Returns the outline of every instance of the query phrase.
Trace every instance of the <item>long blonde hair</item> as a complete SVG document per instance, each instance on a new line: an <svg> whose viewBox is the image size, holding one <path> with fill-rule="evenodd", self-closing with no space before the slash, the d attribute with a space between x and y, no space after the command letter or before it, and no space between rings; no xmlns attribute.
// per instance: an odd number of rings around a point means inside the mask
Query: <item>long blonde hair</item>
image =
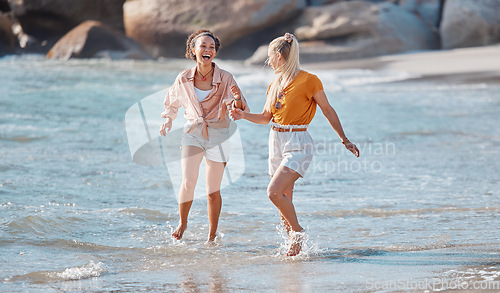
<svg viewBox="0 0 500 293"><path fill-rule="evenodd" d="M276 53L280 53L285 60L285 62L279 67L275 71L278 75L275 80L271 84L267 96L266 103L264 109L271 112L271 108L275 105L279 92L283 90L293 79L300 67L299 56L299 45L295 36L287 33L283 36L276 38L269 44L269 48Z"/></svg>

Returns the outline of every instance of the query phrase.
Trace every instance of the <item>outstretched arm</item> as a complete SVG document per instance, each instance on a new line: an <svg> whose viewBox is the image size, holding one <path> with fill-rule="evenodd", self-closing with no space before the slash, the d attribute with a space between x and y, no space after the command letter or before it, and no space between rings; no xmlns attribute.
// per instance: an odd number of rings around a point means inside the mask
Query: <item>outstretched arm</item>
<svg viewBox="0 0 500 293"><path fill-rule="evenodd" d="M248 109L243 109L239 106L238 102L242 103L241 102L241 93L237 87L231 87L231 91L235 99L233 106L230 112L230 116L235 120L245 119L251 122L258 124L268 124L272 117L272 113L265 110L260 114L249 113Z"/></svg>
<svg viewBox="0 0 500 293"><path fill-rule="evenodd" d="M357 157L359 157L359 151L355 144L351 143L347 138L344 132L339 118L336 112L333 108L329 103L325 93L323 90L320 90L312 97L319 106L332 127L336 132L347 149L353 153Z"/></svg>
<svg viewBox="0 0 500 293"><path fill-rule="evenodd" d="M233 108L230 112L231 117L235 120L245 119L251 122L258 124L268 124L272 117L272 113L269 112L265 110L260 114L257 114L243 111L243 110L237 108Z"/></svg>

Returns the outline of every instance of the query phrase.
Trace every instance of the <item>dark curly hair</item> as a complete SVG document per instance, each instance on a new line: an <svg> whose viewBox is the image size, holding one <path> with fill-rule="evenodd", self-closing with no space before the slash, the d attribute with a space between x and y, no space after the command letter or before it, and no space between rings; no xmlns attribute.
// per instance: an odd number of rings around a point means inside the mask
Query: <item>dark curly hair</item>
<svg viewBox="0 0 500 293"><path fill-rule="evenodd" d="M216 52L219 50L220 46L220 41L211 31L206 29L203 29L191 34L188 38L186 44L186 52L185 56L187 59L191 59L196 61L196 57L193 53L192 50L194 49L197 38L201 36L208 36L212 38L215 42L215 48Z"/></svg>

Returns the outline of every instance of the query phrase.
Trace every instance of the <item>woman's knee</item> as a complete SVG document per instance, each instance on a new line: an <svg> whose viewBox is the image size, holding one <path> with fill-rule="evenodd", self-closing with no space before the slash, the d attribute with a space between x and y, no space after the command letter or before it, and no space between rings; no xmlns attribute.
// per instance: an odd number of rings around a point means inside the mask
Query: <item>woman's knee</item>
<svg viewBox="0 0 500 293"><path fill-rule="evenodd" d="M283 193L277 189L277 188L273 186L269 186L267 189L267 194L269 199L273 202L275 202L279 197L283 195Z"/></svg>
<svg viewBox="0 0 500 293"><path fill-rule="evenodd" d="M191 180L187 178L184 178L182 182L182 186L181 187L184 191L189 192L194 192L196 185L196 180Z"/></svg>

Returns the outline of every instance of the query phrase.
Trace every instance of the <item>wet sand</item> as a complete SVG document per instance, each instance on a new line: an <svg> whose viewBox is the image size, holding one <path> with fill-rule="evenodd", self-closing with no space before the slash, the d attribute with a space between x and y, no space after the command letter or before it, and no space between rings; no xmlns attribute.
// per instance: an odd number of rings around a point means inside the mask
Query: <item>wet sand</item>
<svg viewBox="0 0 500 293"><path fill-rule="evenodd" d="M409 53L346 61L314 63L302 64L305 69L367 69L378 71L398 71L407 72L415 75L415 80L429 81L436 80L460 83L475 83L479 82L488 83L500 83L500 45L489 46L436 51L432 51Z"/></svg>

